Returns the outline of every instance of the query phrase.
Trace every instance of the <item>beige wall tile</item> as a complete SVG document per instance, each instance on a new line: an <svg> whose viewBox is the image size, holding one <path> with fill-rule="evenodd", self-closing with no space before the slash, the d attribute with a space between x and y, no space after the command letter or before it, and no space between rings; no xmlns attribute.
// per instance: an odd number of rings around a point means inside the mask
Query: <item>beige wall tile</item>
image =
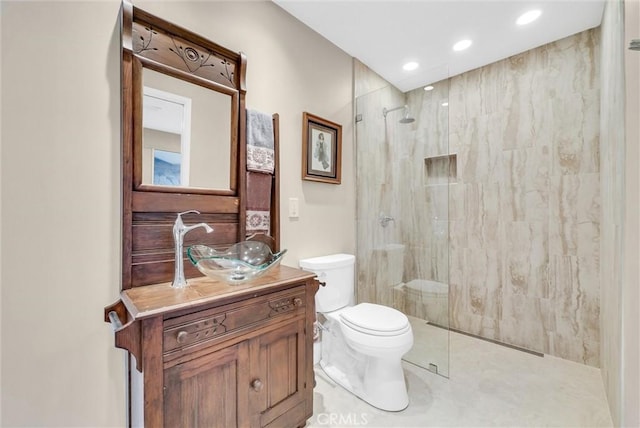
<svg viewBox="0 0 640 428"><path fill-rule="evenodd" d="M391 96L391 88L380 91L375 108L380 110L384 104L404 94L417 121L405 127L387 119L386 150L378 155L392 167L386 190L395 194L359 204L359 215L367 215L365 210L380 211L380 204L390 204L399 214L400 239L406 246L403 280L436 279L450 284L451 325L456 328L534 350L553 353L587 364L598 365L599 273L600 240L599 97L599 30L590 30L449 79L447 85L440 81L433 92L418 90ZM425 180L425 158L454 152L457 158L455 184L417 191L418 186L431 184ZM373 163L357 165L363 176L373 173ZM380 238L379 230L358 231L367 234L369 240ZM575 332L570 344L557 344L571 332ZM359 190L373 184L359 180ZM441 236L444 221L448 222L447 234ZM365 157L368 148L358 147ZM443 203L443 196L448 194L448 204ZM450 101L446 110L440 103ZM359 269L367 269L365 260Z"/></svg>

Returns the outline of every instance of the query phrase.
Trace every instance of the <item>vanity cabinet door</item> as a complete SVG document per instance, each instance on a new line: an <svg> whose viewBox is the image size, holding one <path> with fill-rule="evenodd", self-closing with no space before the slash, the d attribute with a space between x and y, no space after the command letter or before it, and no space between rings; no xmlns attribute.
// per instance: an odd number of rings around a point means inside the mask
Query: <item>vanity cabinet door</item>
<svg viewBox="0 0 640 428"><path fill-rule="evenodd" d="M305 403L307 388L313 388L313 385L307 385L306 372L307 360L305 341L305 319L297 319L282 325L255 338L250 341L251 368L252 368L249 397L253 415L252 426L265 426L292 427L305 422Z"/></svg>
<svg viewBox="0 0 640 428"><path fill-rule="evenodd" d="M246 341L165 369L164 374L164 426L173 428L178 427L245 427L249 426L248 401L248 387L249 382L248 371L248 345Z"/></svg>

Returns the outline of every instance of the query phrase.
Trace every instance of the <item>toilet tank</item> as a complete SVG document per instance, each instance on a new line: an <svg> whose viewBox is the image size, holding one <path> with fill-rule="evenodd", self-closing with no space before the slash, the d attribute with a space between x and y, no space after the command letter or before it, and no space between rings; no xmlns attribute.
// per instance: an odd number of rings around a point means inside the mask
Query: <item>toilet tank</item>
<svg viewBox="0 0 640 428"><path fill-rule="evenodd" d="M315 297L316 307L316 311L326 313L348 306L353 305L355 299L354 276L355 256L348 254L336 254L299 260L299 265L302 269L313 272L317 275L319 282L326 283L326 287L321 285Z"/></svg>

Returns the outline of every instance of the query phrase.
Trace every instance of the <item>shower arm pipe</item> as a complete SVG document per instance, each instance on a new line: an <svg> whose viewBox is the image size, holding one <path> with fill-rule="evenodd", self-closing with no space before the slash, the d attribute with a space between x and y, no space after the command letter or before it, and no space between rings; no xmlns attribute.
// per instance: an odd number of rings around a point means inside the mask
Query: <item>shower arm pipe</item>
<svg viewBox="0 0 640 428"><path fill-rule="evenodd" d="M401 106L395 107L390 109L384 108L383 109L383 115L386 119L386 115L390 112L396 111L402 109L408 109L408 105L403 105Z"/></svg>

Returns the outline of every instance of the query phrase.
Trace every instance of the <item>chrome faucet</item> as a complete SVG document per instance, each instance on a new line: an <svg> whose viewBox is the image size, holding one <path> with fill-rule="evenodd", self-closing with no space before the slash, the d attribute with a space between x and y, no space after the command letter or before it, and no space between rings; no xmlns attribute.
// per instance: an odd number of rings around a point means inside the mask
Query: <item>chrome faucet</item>
<svg viewBox="0 0 640 428"><path fill-rule="evenodd" d="M385 215L383 212L380 212L378 219L379 222L382 227L384 228L388 226L389 222L393 221L395 224L395 220L393 217Z"/></svg>
<svg viewBox="0 0 640 428"><path fill-rule="evenodd" d="M190 231L199 227L204 227L208 234L214 230L207 223L200 223L190 226L185 226L182 220L181 216L188 213L195 213L200 214L200 212L195 210L190 210L176 214L178 215L173 227L173 235L175 247L174 279L172 285L175 288L183 288L187 286L187 282L184 275L183 246L184 236Z"/></svg>

